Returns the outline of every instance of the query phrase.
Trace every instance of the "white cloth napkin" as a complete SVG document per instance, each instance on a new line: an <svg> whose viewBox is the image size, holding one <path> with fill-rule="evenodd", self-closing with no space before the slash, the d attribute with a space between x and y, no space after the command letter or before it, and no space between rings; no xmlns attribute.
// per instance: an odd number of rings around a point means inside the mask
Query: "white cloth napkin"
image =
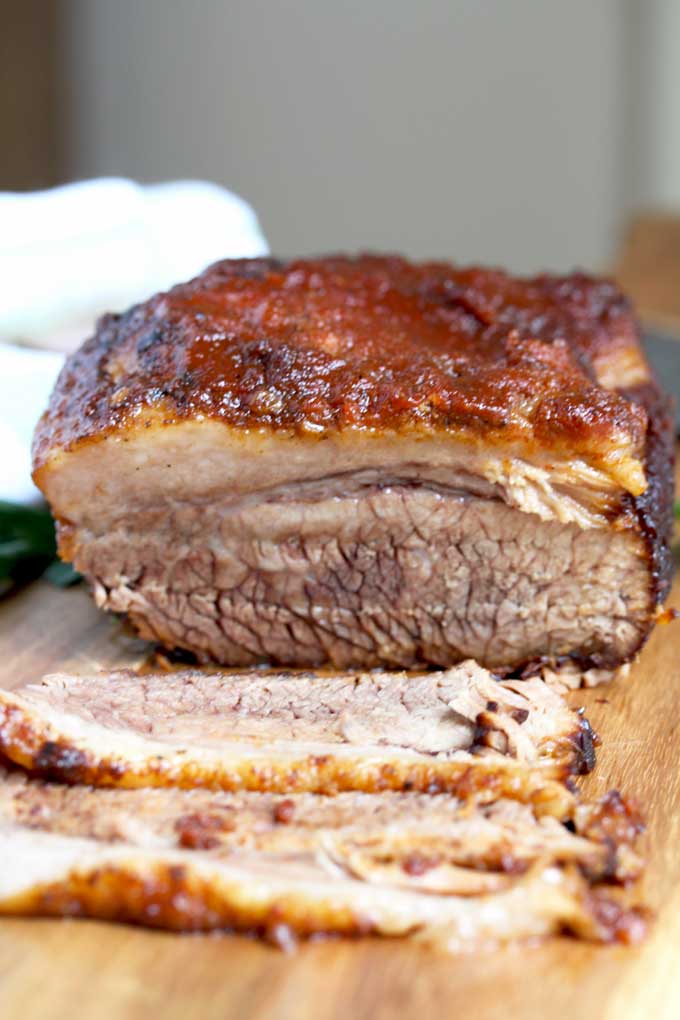
<svg viewBox="0 0 680 1020"><path fill-rule="evenodd" d="M197 181L175 182L145 186L124 179L98 179L33 193L0 193L0 342L0 399L0 498L27 501L38 496L29 476L31 435L63 360L61 355L11 346L14 342L63 351L73 349L92 332L96 318L105 311L119 311L179 281L188 279L219 258L260 256L269 252L254 211L243 199L213 184Z"/></svg>
<svg viewBox="0 0 680 1020"><path fill-rule="evenodd" d="M9 346L0 348L0 499L25 503L32 502L39 495L30 478L31 463L30 450L32 435L37 419L46 407L51 390L63 363L63 356L55 352L31 350Z"/></svg>

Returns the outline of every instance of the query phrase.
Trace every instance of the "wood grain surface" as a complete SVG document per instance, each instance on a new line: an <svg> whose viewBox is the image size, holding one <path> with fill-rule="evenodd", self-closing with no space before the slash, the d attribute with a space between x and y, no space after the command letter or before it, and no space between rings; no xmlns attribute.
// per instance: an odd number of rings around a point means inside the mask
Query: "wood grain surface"
<svg viewBox="0 0 680 1020"><path fill-rule="evenodd" d="M611 271L622 288L634 302L638 316L646 327L659 329L680 338L680 215L667 210L637 214L626 231L620 251Z"/></svg>
<svg viewBox="0 0 680 1020"><path fill-rule="evenodd" d="M648 818L646 898L658 914L647 941L640 948L596 947L564 938L536 947L521 947L454 958L407 941L369 940L306 945L290 956L239 936L181 936L86 921L0 920L0 1016L5 1020L71 1020L75 1017L205 1020L444 1020L465 1015L480 1020L575 1017L583 1014L601 1020L680 1017L680 621L657 629L628 680L571 695L575 704L582 704L602 738L597 770L586 782L595 795L615 786L639 799ZM96 612L84 588L60 591L39 583L0 603L0 684L11 688L59 667L83 671L97 665L141 664L148 650L142 642L127 636L117 622ZM680 607L680 582L676 581L670 604Z"/></svg>

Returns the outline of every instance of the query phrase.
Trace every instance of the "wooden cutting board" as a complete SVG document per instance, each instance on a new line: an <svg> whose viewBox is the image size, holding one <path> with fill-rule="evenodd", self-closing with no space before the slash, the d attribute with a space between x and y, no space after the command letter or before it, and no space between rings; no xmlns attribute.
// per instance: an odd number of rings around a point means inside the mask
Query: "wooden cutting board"
<svg viewBox="0 0 680 1020"><path fill-rule="evenodd" d="M5 1020L71 1020L75 1017L205 1020L441 1020L466 1015L479 1020L586 1016L601 1020L680 1018L680 621L657 629L628 680L571 695L574 704L582 704L602 739L597 770L586 782L590 793L601 794L613 785L638 798L648 816L648 870L644 892L658 915L647 942L639 948L597 947L562 938L534 948L524 947L461 957L447 956L403 940L332 942L303 946L292 956L242 937L173 935L93 922L7 919L0 921L0 1016ZM143 643L126 635L117 621L96 612L84 588L61 591L39 583L0 604L0 684L10 688L60 667L83 671L93 666L141 663L148 651ZM678 578L669 604L680 607L680 582Z"/></svg>

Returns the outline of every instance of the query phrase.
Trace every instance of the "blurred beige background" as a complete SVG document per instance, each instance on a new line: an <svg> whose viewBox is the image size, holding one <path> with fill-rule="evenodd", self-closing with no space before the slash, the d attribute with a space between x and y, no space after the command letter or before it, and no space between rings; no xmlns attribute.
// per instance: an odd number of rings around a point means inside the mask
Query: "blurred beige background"
<svg viewBox="0 0 680 1020"><path fill-rule="evenodd" d="M59 180L117 173L146 181L183 177L206 177L235 189L255 205L273 249L284 254L361 247L399 249L416 256L441 256L502 263L519 270L606 265L632 209L680 203L680 0L289 0L55 0L59 9L58 44Z"/></svg>

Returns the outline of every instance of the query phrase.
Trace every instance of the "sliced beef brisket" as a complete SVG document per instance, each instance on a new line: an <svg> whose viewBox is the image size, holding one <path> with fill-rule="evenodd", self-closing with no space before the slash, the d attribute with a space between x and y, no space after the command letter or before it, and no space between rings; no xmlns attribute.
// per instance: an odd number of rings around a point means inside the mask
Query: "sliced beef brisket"
<svg viewBox="0 0 680 1020"><path fill-rule="evenodd" d="M592 735L586 721L540 680L500 681L470 661L444 672L423 674L226 673L191 671L141 676L125 671L84 676L53 675L38 684L0 693L0 753L35 774L62 781L110 786L170 785L236 790L337 792L343 790L445 790L484 802L504 796L533 803L539 811L565 816L570 810L570 795L562 782L570 775L586 771L593 765Z"/></svg>
<svg viewBox="0 0 680 1020"><path fill-rule="evenodd" d="M346 793L331 798L315 795L217 794L199 790L108 790L48 785L15 777L0 783L0 913L83 915L180 930L245 929L281 937L321 933L405 935L414 934L462 950L565 931L598 941L634 941L643 931L642 919L618 884L636 878L640 863L627 841L617 842L604 820L614 804L582 805L575 834L553 818L537 818L529 806L506 800L475 807L445 795ZM591 836L588 822L597 815Z"/></svg>

